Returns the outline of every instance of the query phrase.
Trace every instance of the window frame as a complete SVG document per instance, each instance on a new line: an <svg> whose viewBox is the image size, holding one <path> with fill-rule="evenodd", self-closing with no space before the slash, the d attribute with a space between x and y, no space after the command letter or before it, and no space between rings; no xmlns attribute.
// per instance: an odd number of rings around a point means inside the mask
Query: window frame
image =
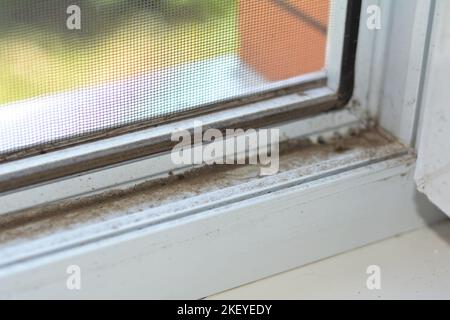
<svg viewBox="0 0 450 320"><path fill-rule="evenodd" d="M120 164L163 153L172 149L175 144L169 137L179 127L193 132L193 120L202 121L208 128L213 127L222 131L228 128L260 128L288 121L305 119L329 111L345 107L353 93L356 55L359 24L359 15L354 13L361 11L361 0L351 0L338 3L333 2L332 19L340 21L344 19L344 28L335 28L329 36L334 40L329 46L327 62L328 74L321 72L305 75L299 83L276 90L261 93L255 96L247 97L185 112L167 118L155 128L155 120L117 129L100 136L93 136L94 141L101 139L101 143L87 142L90 138L63 141L61 145L53 144L51 148L64 148L56 151L38 148L6 155L4 164L0 166L0 195L11 191L34 186L67 176ZM45 155L31 156L35 153L50 153ZM282 98L292 94L292 100ZM69 147L73 142L80 146ZM187 120L192 122L186 126ZM293 97L299 94L303 97Z"/></svg>
<svg viewBox="0 0 450 320"><path fill-rule="evenodd" d="M106 236L93 226L87 235L97 239L91 243L81 242L65 246L55 240L57 236L45 240L56 247L52 252L40 255L36 252L18 252L25 257L0 268L0 297L63 297L67 298L126 297L127 292L138 298L187 298L196 299L272 275L442 219L438 211L427 201L419 196L413 179L415 156L412 149L416 117L421 109L421 89L427 58L425 47L428 42L434 13L434 0L364 0L364 8L373 3L383 7L383 22L389 26L375 32L362 27L356 62L356 84L353 97L346 107L280 126L288 139L332 132L358 125L370 126L374 119L404 144L402 151L369 161L358 166L337 167L331 172L315 171L302 183L293 188L283 188L248 197L245 201L229 198L221 199L226 204L211 208L205 208L151 225L142 226L123 233ZM88 288L79 292L70 292L64 287L67 264L79 264L85 271ZM81 176L73 175L68 185L81 185L98 173L98 182L109 175L117 182L117 175L112 174L117 167L111 167ZM28 199L39 201L32 188L12 193L8 196L16 197L12 204ZM397 65L395 71L403 75L404 79L386 77L386 68L378 68L379 63ZM53 187L43 193L59 192L65 185L49 183L38 187ZM149 157L141 162L142 168L154 161L161 161L156 157ZM406 58L395 54L402 45L407 47ZM400 94L394 95L385 89L394 86ZM151 171L150 177L164 176L164 172ZM399 9L406 4L410 14L405 14ZM304 208L306 215L300 215L295 208ZM411 97L417 97L416 102L411 107ZM391 126L393 118L401 125ZM280 210L286 204L291 210ZM129 227L133 227L133 220L130 216ZM292 99L291 95L277 99ZM188 203L186 212L193 208ZM313 226L324 227L318 231ZM119 284L110 279L120 279ZM138 165L140 161L127 163ZM287 178L287 184L295 181ZM395 27L396 33L388 32Z"/></svg>
<svg viewBox="0 0 450 320"><path fill-rule="evenodd" d="M441 85L450 81L450 65L446 58L450 53L450 43L449 36L445 37L445 33L449 29L448 16L450 12L450 3L440 0L435 3L436 9L441 14L434 20L432 36L430 40L430 50L423 90L423 108L420 113L418 128L419 135L416 141L418 158L415 178L419 190L423 193L438 207L450 217L450 200L448 196L450 192L448 182L450 178L450 154L448 146L449 127L447 122L450 115L448 105L450 97L449 92L444 90Z"/></svg>

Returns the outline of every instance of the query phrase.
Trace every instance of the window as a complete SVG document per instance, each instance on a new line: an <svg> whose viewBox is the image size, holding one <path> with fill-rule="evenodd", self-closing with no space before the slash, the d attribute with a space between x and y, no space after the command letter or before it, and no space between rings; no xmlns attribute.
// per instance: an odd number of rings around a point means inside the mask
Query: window
<svg viewBox="0 0 450 320"><path fill-rule="evenodd" d="M237 1L226 10L227 2L177 1L107 1L76 2L81 11L81 30L77 30L77 7L71 7L60 23L70 23L71 30L55 31L54 13L32 3L36 16L23 18L20 10L0 19L4 25L0 49L21 37L19 30L28 30L35 40L18 45L26 47L45 36L58 44L64 57L72 57L88 48L95 50L98 39L116 41L144 45L138 31L149 30L157 24L165 30L162 44L183 42L181 56L167 46L157 46L168 64L157 70L145 70L147 63L114 64L113 59L137 59L126 51L138 52L134 46L114 46L101 53L112 58L107 67L91 56L82 54L73 60L90 67L82 78L68 78L69 87L42 92L32 84L32 95L25 98L21 82L1 82L9 97L0 107L1 158L0 171L0 297L108 297L167 298L200 298L359 247L442 219L442 214L415 187L416 141L420 142L417 178L425 192L444 208L445 179L427 179L442 171L442 156L427 157L428 151L438 152L445 137L445 118L426 113L428 109L445 110L447 94L435 85L446 79L445 42L440 43L448 24L446 0L286 1ZM195 136L195 121L201 121L204 129L278 129L285 151L280 153L280 173L263 177L254 166L206 167L175 165L169 156L175 143L170 134L181 129ZM288 44L297 53L291 57L276 40L290 41L291 33L267 42L266 28L274 31L292 27L300 22L299 42L314 32L317 41L299 47ZM83 270L83 290L75 292L66 290L66 268L76 265ZM304 64L289 60L305 55L318 63ZM40 73L29 66L18 70L38 79ZM52 46L26 52L35 59ZM152 91L151 77L167 80ZM1 0L5 8L15 9L20 3ZM179 40L184 37L194 38L188 30L199 33L194 42ZM311 12L297 4L306 2L315 8ZM127 37L115 38L124 24ZM99 83L82 83L93 74ZM188 54L194 48L198 59L192 62ZM55 63L55 78L65 63ZM246 5L256 9L246 19ZM88 25L92 13L99 25ZM68 105L76 109L62 113L58 111ZM208 48L225 50L203 55ZM284 19L263 24L280 14ZM143 50L142 61L148 61L148 52ZM140 109L148 101L154 108ZM421 139L417 139L418 128L423 127ZM140 93L151 98L142 103ZM0 68L10 68L0 60ZM210 33L216 27L224 32Z"/></svg>
<svg viewBox="0 0 450 320"><path fill-rule="evenodd" d="M165 174L179 168L166 157L176 143L170 139L172 132L181 129L192 131L194 120L201 120L205 128L214 128L223 131L230 128L261 128L299 120L343 107L349 101L353 91L361 5L361 1L257 0L195 0L75 1L63 0L27 1L0 0L1 9L0 48L0 180L0 214L13 212L127 183L148 176ZM122 172L112 178L99 178L97 184L72 183L56 192L40 188L74 176L100 170L105 175L112 166ZM146 168L129 169L131 164L149 160ZM13 200L20 196L24 201Z"/></svg>
<svg viewBox="0 0 450 320"><path fill-rule="evenodd" d="M338 41L328 41L332 51L337 53L342 41L332 20L330 24L330 1L282 0L246 1L231 0L219 1L214 0L162 1L155 0L115 1L86 0L82 1L24 1L2 0L0 60L0 121L1 131L0 156L6 159L18 151L41 152L58 142L77 142L81 138L134 124L147 125L164 122L181 115L190 116L197 111L210 112L219 104L236 104L235 100L245 98L249 101L265 98L264 93L283 94L275 90L289 88L299 93L305 85L316 86L325 79L325 67L327 35L335 36ZM349 79L344 82L351 87L351 66L346 66Z"/></svg>

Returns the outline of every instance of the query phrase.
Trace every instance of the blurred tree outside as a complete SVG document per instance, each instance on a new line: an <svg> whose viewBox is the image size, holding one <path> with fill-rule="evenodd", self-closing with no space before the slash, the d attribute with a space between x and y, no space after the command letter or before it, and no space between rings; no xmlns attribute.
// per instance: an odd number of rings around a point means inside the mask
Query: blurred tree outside
<svg viewBox="0 0 450 320"><path fill-rule="evenodd" d="M100 84L180 64L209 58L236 51L238 46L237 25L237 0L19 0L0 0L0 104L6 103L90 85ZM72 4L80 5L82 17L82 30L70 30L66 29L67 7Z"/></svg>

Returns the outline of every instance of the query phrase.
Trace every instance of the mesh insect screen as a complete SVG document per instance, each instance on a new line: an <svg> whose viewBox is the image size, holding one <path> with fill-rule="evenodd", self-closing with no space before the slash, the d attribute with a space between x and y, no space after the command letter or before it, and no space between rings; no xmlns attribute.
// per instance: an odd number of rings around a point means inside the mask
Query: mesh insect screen
<svg viewBox="0 0 450 320"><path fill-rule="evenodd" d="M324 67L330 0L62 0L0 0L0 156L31 147L40 148L65 139L82 137L92 133L168 116L195 108L206 108L212 104L269 89L282 81L320 70Z"/></svg>

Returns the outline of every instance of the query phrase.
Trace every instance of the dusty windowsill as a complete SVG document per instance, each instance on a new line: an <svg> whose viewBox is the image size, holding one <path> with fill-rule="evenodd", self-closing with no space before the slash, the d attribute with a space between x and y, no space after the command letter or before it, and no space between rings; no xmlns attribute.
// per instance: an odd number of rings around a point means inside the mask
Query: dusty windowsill
<svg viewBox="0 0 450 320"><path fill-rule="evenodd" d="M187 204L204 208L219 202L226 198L237 198L242 194L263 195L275 183L288 183L291 179L311 176L337 168L349 168L353 165L369 164L372 160L383 160L407 151L403 145L374 129L342 138L333 138L328 141L313 142L303 140L282 145L280 157L280 170L277 175L269 177L260 177L258 166L233 166L207 167L195 170L187 174L173 175L167 178L138 185L129 190L111 191L100 195L67 201L0 217L0 256L8 257L8 252L13 252L12 247L32 244L39 245L38 241L54 235L60 235L58 242L72 237L63 237L68 232L76 232L84 228L103 224L103 229L112 231L124 228L122 218L126 216L131 217L134 224L151 217L156 221L165 215L175 214L185 209Z"/></svg>

